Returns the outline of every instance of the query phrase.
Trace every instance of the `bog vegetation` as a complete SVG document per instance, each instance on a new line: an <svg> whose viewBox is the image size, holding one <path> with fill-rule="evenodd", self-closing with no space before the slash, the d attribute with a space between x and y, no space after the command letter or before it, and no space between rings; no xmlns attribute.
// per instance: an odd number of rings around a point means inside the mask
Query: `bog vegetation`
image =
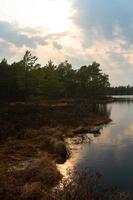
<svg viewBox="0 0 133 200"><path fill-rule="evenodd" d="M79 172L70 173L69 179L63 180L62 176L57 168L56 163L64 163L70 154L69 149L64 138L73 137L79 133L90 132L95 126L99 126L110 122L110 114L105 103L108 99L103 96L110 93L111 91L108 75L103 73L98 63L94 62L90 65L86 66L81 66L78 70L73 69L72 65L67 61L60 63L57 67L51 60L44 66L38 65L36 56L32 56L27 50L22 60L9 64L5 58L0 63L0 98L1 102L0 107L0 160L3 162L0 162L0 199L11 200L62 200L105 200L126 199L130 198L132 194L124 194L119 193L115 190L101 187L100 178L99 174L84 172L80 174ZM62 187L58 184L61 180ZM94 136L100 135L100 132ZM103 98L98 98L102 96Z"/></svg>

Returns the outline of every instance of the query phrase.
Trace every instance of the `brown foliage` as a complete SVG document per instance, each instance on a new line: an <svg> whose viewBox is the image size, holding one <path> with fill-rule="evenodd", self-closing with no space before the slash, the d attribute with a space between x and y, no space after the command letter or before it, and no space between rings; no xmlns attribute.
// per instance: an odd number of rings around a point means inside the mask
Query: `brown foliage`
<svg viewBox="0 0 133 200"><path fill-rule="evenodd" d="M50 160L50 158L45 154L43 158L37 159L29 164L25 169L17 172L16 177L24 183L40 182L44 184L43 185L49 186L50 187L56 185L61 178L61 176L58 170L57 170L56 166L54 162Z"/></svg>

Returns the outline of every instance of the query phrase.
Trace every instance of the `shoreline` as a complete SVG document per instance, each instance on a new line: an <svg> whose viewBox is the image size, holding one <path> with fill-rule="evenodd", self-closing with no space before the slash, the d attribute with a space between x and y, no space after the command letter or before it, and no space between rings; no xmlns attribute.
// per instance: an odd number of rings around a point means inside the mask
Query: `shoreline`
<svg viewBox="0 0 133 200"><path fill-rule="evenodd" d="M0 158L3 162L0 165L0 174L2 178L0 182L1 189L6 182L8 182L8 189L10 189L9 183L14 186L13 193L19 190L19 195L28 195L30 189L35 183L34 189L40 188L46 188L49 190L61 180L62 176L57 168L56 163L60 163L64 162L67 158L69 149L66 148L65 138L72 137L80 132L90 131L94 127L102 125L107 124L111 121L108 115L101 114L95 114L91 112L87 113L86 108L82 107L82 106L77 109L77 103L76 107L71 104L62 104L55 102L57 103L45 105L47 104L21 103L16 103L8 104L8 107L2 107L2 110L0 114L0 128L4 130L3 132L7 130L7 135L1 139L0 148ZM20 163L33 158L34 159L21 168L16 170ZM16 184L16 180L19 180L20 184ZM35 171L33 177L32 176L32 171ZM25 191L26 186L26 192L22 192L23 189ZM46 182L45 179L50 181ZM3 192L5 189L3 187Z"/></svg>

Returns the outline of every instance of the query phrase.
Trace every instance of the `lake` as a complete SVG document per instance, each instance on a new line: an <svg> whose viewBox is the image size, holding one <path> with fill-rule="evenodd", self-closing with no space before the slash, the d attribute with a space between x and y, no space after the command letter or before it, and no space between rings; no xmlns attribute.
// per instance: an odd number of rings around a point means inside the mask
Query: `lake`
<svg viewBox="0 0 133 200"><path fill-rule="evenodd" d="M120 188L120 190L126 191L131 190L133 191L133 103L130 96L130 101L125 101L111 103L107 105L107 108L110 112L110 117L113 121L111 123L103 127L101 134L96 136L89 134L86 135L91 139L91 142L84 142L81 144L76 144L76 138L72 139L68 139L68 143L71 149L71 156L63 165L59 165L61 172L66 176L66 168L71 170L76 167L81 170L83 170L86 168L95 170L99 172L103 175L103 182L108 186L116 186ZM127 100L127 96L126 99Z"/></svg>

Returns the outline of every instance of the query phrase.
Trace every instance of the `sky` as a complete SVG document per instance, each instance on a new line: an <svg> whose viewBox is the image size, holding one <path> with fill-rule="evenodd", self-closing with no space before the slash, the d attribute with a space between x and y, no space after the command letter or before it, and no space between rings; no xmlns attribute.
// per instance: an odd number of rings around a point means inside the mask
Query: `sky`
<svg viewBox="0 0 133 200"><path fill-rule="evenodd" d="M6 58L9 63L20 60L23 56L26 50L30 50L32 54L38 57L38 62L44 65L51 59L56 65L65 60L68 60L73 66L73 68L77 69L83 65L88 65L95 61L101 64L101 67L105 74L109 74L110 81L112 86L133 84L133 0L51 0L0 0L0 59Z"/></svg>

